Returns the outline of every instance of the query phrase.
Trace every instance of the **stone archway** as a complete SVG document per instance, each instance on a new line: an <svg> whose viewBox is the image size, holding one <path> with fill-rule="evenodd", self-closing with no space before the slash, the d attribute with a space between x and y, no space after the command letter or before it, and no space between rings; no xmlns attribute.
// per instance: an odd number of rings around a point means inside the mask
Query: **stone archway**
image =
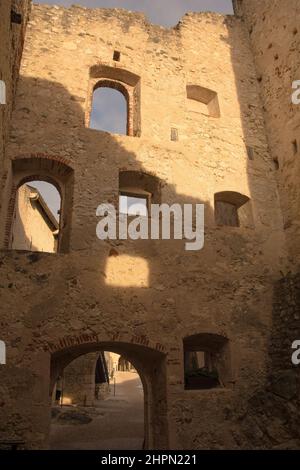
<svg viewBox="0 0 300 470"><path fill-rule="evenodd" d="M58 377L64 368L74 360L81 356L92 352L103 351L110 351L121 355L133 365L137 371L143 384L144 396L144 405L145 449L168 449L167 410L166 381L166 354L154 348L148 346L126 342L118 341L100 341L102 342L86 343L75 345L57 350L51 354L50 381L50 388L49 393L51 398L54 385Z"/></svg>

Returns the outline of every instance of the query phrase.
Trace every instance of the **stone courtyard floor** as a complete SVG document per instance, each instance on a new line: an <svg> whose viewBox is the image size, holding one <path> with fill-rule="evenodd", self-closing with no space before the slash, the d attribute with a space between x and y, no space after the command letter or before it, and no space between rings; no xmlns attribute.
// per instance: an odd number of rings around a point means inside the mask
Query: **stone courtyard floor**
<svg viewBox="0 0 300 470"><path fill-rule="evenodd" d="M126 449L131 450L142 449L144 436L144 417L143 390L141 381L137 373L133 372L116 372L116 396L113 395L113 383L110 387L110 394L106 400L98 400L95 407L84 407L66 406L53 408L53 417L51 426L50 441L50 448L53 449L108 450Z"/></svg>

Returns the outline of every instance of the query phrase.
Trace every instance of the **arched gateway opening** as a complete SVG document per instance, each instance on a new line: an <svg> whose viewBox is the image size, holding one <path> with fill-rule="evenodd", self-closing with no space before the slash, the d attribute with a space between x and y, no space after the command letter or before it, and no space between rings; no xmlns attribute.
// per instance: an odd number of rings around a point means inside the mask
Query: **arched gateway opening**
<svg viewBox="0 0 300 470"><path fill-rule="evenodd" d="M52 423L61 413L60 407L67 410L72 421L72 414L76 415L76 402L81 401L81 406L78 411L84 411L84 407L90 407L90 413L77 414L78 419L85 426L77 426L78 430L73 434L81 437L79 446L82 450L84 441L82 433L86 430L88 439L89 432L88 427L89 419L93 419L93 410L96 402L98 416L103 411L104 420L96 419L92 426L99 426L99 436L104 435L97 447L105 450L106 441L109 449L113 444L115 449L139 448L152 449L168 449L166 383L165 365L166 354L158 350L142 345L123 342L100 342L102 343L82 344L63 349L52 353L51 360L50 389L50 402L52 410ZM120 418L118 423L118 409L113 410L110 406L119 405L125 393L134 394L134 400L140 399L138 395L143 395L143 403L134 402L129 400L129 406L137 406L137 420L143 406L144 431L137 425L139 436L131 440L122 439L130 423L126 422L124 410L120 409ZM77 362L77 372L82 370L82 377L72 381L73 392L71 394L69 385L70 369ZM109 424L116 434L114 439L105 439L106 432L112 432L105 428L105 422ZM57 448L57 433L54 438L53 426L50 435L50 447ZM117 371L119 362L130 364L129 370L123 371ZM86 449L96 448L97 443L93 436L93 443L86 441ZM68 390L64 389L64 373L68 378ZM74 439L70 448L66 443L66 448L77 449ZM99 405L99 400L104 400L103 404ZM89 418L85 422L85 414ZM76 385L74 393L74 381ZM133 407L130 412L134 411Z"/></svg>

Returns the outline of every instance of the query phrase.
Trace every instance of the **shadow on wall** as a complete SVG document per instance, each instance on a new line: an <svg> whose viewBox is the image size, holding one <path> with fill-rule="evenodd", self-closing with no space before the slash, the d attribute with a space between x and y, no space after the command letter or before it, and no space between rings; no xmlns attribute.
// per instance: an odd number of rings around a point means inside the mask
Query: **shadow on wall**
<svg viewBox="0 0 300 470"><path fill-rule="evenodd" d="M91 175L82 175L83 160L95 164L94 170L99 170L97 183L93 180L95 198L99 202L113 202L117 206L120 187L118 183L119 171L133 171L137 174L151 174L158 179L161 196L154 201L159 202L186 204L205 204L206 227L215 226L214 209L209 202L184 194L178 193L175 186L167 182L160 174L160 169L155 167L153 172L153 165L150 171L141 164L134 152L130 152L124 148L122 141L116 136L84 127L85 115L75 96L70 94L59 83L36 79L22 78L18 87L29 97L34 96L38 99L40 112L32 113L29 107L24 106L16 111L17 119L24 120L30 114L32 126L35 130L35 136L34 145L37 150L33 155L28 153L14 156L15 161L23 159L21 171L17 169L15 173L17 179L24 172L42 180L45 172L40 161L53 159L53 162L62 161L73 170L81 172L80 179L76 189L89 187ZM52 168L48 165L47 170L51 178L60 186L64 183L61 177L61 168L56 169L54 163ZM45 130L51 122L55 124L56 131L48 132L47 139L53 150L48 153L40 153L40 148L45 146ZM95 204L89 208L91 212L79 215L89 220L88 227L91 226L90 219L96 208ZM84 153L78 142L85 141L86 147ZM75 209L69 201L68 212ZM113 187L111 191L106 187L110 183ZM52 106L48 107L48 101L50 97ZM87 236L85 226L83 241ZM232 232L233 236L240 235L236 232ZM66 221L62 228L66 231ZM65 134L67 143L63 140ZM111 166L107 169L109 160ZM72 225L69 219L68 226ZM68 192L73 188L67 188ZM93 226L93 238L95 232ZM28 98L24 98L25 103Z"/></svg>
<svg viewBox="0 0 300 470"><path fill-rule="evenodd" d="M33 143L36 152L31 153L27 152L12 156L14 163L11 171L12 179L8 178L5 190L7 203L13 200L12 195L20 181L25 179L48 180L56 184L59 189L64 185L66 179L64 174L67 170L55 166L59 161L66 165L80 177L75 188L76 201L71 202L73 187L65 188L61 191L62 201L69 195L68 207L63 211L66 219L62 224L62 233L72 225L72 219L68 214L76 209L77 215L76 219L81 218L83 223L76 226L76 244L81 237L83 244L85 239L89 238L87 245L90 249L90 238L94 238L93 249L97 241L95 228L99 220L94 215L98 204L105 202L111 202L118 206L119 190L124 189L119 186L119 172L130 171L136 173L137 179L145 173L154 176L158 183L157 187L159 194L151 194L156 203L205 204L205 215L207 223L214 224L214 211L208 202L183 194L177 193L175 186L167 182L160 175L159 168L150 171L139 162L136 154L125 149L121 140L117 136L101 131L86 128L84 112L77 100L76 96L69 94L59 83L36 79L30 79L21 77L19 85L19 95L26 95L22 100L22 107L15 111L14 122L27 120L30 116L31 128L35 130L35 137ZM84 198L84 188L89 188L93 195L90 206L85 205L85 212L80 214L79 190L82 208L85 203ZM38 111L32 112L29 103L30 97L35 97L39 104ZM9 204L5 227L11 229L11 207ZM90 162L94 174L81 171L86 162ZM48 141L51 152L41 152L40 148L44 148ZM135 245L145 245L144 241L136 241ZM45 159L49 165L44 168ZM81 141L85 143L83 152ZM145 247L141 246L141 255ZM51 96L51 106L48 105ZM91 224L92 217L95 224ZM129 187L131 182L126 182Z"/></svg>
<svg viewBox="0 0 300 470"><path fill-rule="evenodd" d="M248 447L270 449L274 448L283 449L294 449L300 447L300 432L298 424L300 420L300 409L299 392L300 380L299 371L291 362L292 351L291 346L294 340L300 338L300 323L298 314L299 308L299 296L297 292L299 284L299 276L289 276L274 281L273 305L270 310L271 326L267 333L261 331L260 323L255 324L252 318L250 328L257 326L257 333L266 344L267 356L260 360L266 364L267 372L265 386L258 388L248 402L241 401L235 412L235 419L242 420L241 433L237 438L237 442ZM269 206L272 211L277 204L279 216L271 221L274 225L270 229L270 237L265 248L272 251L272 243L284 236L282 219L277 191L277 184L276 173L278 166L270 153L264 119L263 107L259 92L259 85L261 78L257 76L253 59L249 65L249 85L238 78L240 74L241 49L236 48L237 42L241 43L235 33L231 33L228 39L223 38L231 47L232 65L235 72L237 93L240 105L244 139L248 155L248 180L251 194L260 199L264 193L265 211ZM253 182L251 176L258 169L263 169L265 180L272 184L268 193L257 184L257 179ZM244 32L246 49L251 47L249 32L245 25L241 22Z"/></svg>
<svg viewBox="0 0 300 470"><path fill-rule="evenodd" d="M62 232L71 233L71 251L80 253L81 260L86 256L86 264L59 265L55 254L48 258L58 269L43 275L43 294L47 299L47 303L39 297L40 285L36 285L36 295L30 296L30 301L24 301L24 312L35 312L31 333L43 331L43 345L51 349L65 335L71 337L93 332L108 337L117 332L132 334L132 342L123 342L119 339L72 346L64 344L51 356L51 389L64 367L78 356L101 349L115 352L124 356L136 367L143 381L145 392L145 417L147 445L154 448L168 448L166 374L166 352L160 352L151 347L135 343L142 337L147 344L149 332L154 336L158 325L160 338L167 331L176 351L182 351L182 338L199 332L223 334L232 319L232 287L239 272L232 275L224 291L224 282L231 268L233 273L240 268L240 259L250 263L253 254L246 249L249 230L243 227L216 228L214 220L214 209L209 202L177 192L177 187L165 179L160 160L153 164L153 159L161 152L154 149L151 158L151 171L143 165L134 151L128 151L116 136L84 127L84 113L77 96L71 95L58 83L32 78L20 78L14 123L26 123L26 132L34 137L33 143L20 141L28 151L14 156L14 163L6 184L6 207L8 214L7 227L11 225L11 203L17 182L28 176L36 180L44 179L46 174L62 188ZM98 241L95 232L97 221L95 214L97 205L103 201L118 205L119 195L119 170L150 174L159 179L161 202L170 203L205 204L206 244L202 251L184 251L185 240L166 241ZM37 371L37 378L32 374L23 398L14 397L14 414L20 412L20 424L26 431L26 440L33 447L43 447L48 430L43 423L48 422L49 396L44 396L45 408L42 412L40 403L35 403L32 392L35 386L39 388L50 379ZM148 265L147 287L157 289L150 292L139 285L120 289L116 282L113 287L106 284L106 268L109 257L121 255L144 258ZM208 319L202 311L186 320L186 298L190 296L191 289L195 289L197 300L211 307ZM24 360L28 359L33 368L32 345L28 346L25 334L21 339L20 351L24 345ZM221 254L229 257L227 262L215 273L216 261ZM167 300L167 294L181 288L182 298ZM10 297L2 300L8 312L15 308ZM49 329L49 320L55 312L57 329ZM18 434L18 426L14 423L4 434ZM74 172L75 185L68 184L68 175ZM222 301L216 303L217 288L222 292ZM72 293L72 307L64 308ZM24 403L31 412L30 416L24 412ZM217 318L221 311L223 315L221 325ZM82 323L82 305L86 314ZM40 151L45 148L52 149L46 153ZM208 324L215 330L207 332ZM184 375L182 366L181 376L182 384ZM38 106L32 107L32 102L37 102ZM129 136L128 147L133 142ZM7 377L8 385L13 377ZM169 159L173 154L169 148ZM43 412L45 420L40 417Z"/></svg>

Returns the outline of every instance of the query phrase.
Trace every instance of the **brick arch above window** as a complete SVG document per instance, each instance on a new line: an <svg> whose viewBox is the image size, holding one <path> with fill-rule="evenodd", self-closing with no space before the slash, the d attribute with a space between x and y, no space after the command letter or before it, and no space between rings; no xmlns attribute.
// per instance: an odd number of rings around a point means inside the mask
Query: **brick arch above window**
<svg viewBox="0 0 300 470"><path fill-rule="evenodd" d="M92 108L93 94L96 89L100 87L105 87L117 90L118 91L123 94L127 102L127 135L129 136L140 137L141 133L141 78L137 75L127 70L116 67L112 67L105 65L99 64L91 67L90 70L90 79L85 120L87 128L89 127L90 121L90 116Z"/></svg>
<svg viewBox="0 0 300 470"><path fill-rule="evenodd" d="M126 100L129 100L129 93L127 87L121 82L116 80L110 79L101 79L95 84L94 89L94 91L99 88L101 87L105 87L117 90L118 91L122 94Z"/></svg>
<svg viewBox="0 0 300 470"><path fill-rule="evenodd" d="M14 179L24 173L28 173L32 174L33 171L37 175L42 176L42 174L48 175L52 175L53 178L58 181L62 181L62 182L75 172L71 164L67 159L57 156L47 155L49 154L36 153L38 154L33 154L18 156L12 159L12 167Z"/></svg>
<svg viewBox="0 0 300 470"><path fill-rule="evenodd" d="M90 73L90 77L95 79L102 78L117 80L122 82L133 87L137 85L140 80L140 76L128 70L117 67L113 67L101 64L91 66Z"/></svg>

